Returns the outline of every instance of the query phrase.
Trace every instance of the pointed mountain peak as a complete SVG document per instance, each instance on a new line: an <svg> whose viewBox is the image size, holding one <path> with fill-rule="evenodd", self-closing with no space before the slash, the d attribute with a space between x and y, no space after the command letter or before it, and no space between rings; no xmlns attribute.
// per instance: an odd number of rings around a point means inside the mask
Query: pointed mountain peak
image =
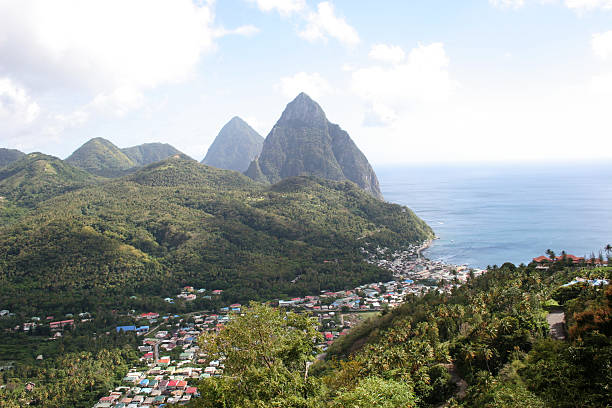
<svg viewBox="0 0 612 408"><path fill-rule="evenodd" d="M373 169L365 156L354 143L348 134L337 125L330 123L320 105L304 93L300 93L293 101L288 104L280 118L267 137L258 161L252 163L246 174L253 178L265 178L272 184L290 177L309 175L337 181L350 180L377 198L382 198L378 181Z"/></svg>
<svg viewBox="0 0 612 408"><path fill-rule="evenodd" d="M248 125L247 122L238 116L234 116L226 125L226 126L232 124Z"/></svg>
<svg viewBox="0 0 612 408"><path fill-rule="evenodd" d="M310 97L306 93L302 92L292 101L288 104L280 118L279 122L294 121L306 122L312 125L319 124L325 124L327 120L326 116L321 106Z"/></svg>
<svg viewBox="0 0 612 408"><path fill-rule="evenodd" d="M223 127L210 147L202 163L214 167L242 172L247 170L252 160L260 154L264 141L263 137L256 132L249 124L239 117L235 116L227 123Z"/></svg>

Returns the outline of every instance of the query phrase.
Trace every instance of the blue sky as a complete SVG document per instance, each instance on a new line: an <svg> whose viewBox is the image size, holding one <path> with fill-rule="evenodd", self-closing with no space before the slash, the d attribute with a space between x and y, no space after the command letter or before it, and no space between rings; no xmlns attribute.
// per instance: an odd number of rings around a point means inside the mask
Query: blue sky
<svg viewBox="0 0 612 408"><path fill-rule="evenodd" d="M91 137L105 137L121 147L148 142L167 142L200 160L223 124L238 114L265 137L287 103L302 90L320 102L329 119L346 129L374 165L421 162L609 159L612 155L610 108L612 104L612 0L413 0L407 1L213 0L0 0L0 146L30 151L43 151L63 158Z"/></svg>

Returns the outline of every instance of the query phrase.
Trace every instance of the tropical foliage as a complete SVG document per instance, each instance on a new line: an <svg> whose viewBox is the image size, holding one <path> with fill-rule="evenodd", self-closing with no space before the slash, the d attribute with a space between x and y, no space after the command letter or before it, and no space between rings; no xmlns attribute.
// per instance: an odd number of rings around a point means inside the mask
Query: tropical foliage
<svg viewBox="0 0 612 408"><path fill-rule="evenodd" d="M501 268L493 267L484 275L469 281L449 294L434 292L408 298L402 306L367 322L333 344L325 360L312 366L307 378L296 373L305 373L303 363L308 355L308 347L303 349L291 375L278 373L257 359L239 357L244 353L251 355L258 346L273 353L278 349L273 340L283 337L271 327L279 327L279 312L260 306L247 312L248 318L234 320L232 330L222 331L219 336L203 338L203 344L225 344L224 349L216 348L212 355L227 357L228 379L208 379L201 387L205 390L214 390L216 403L197 402L195 406L276 407L284 406L351 407L430 407L443 405L473 407L604 407L611 401L612 359L611 323L612 287L581 285L560 305L566 312L570 338L566 341L551 339L546 317L550 297L568 288L561 285L577 275L593 278L611 278L612 268L584 269L559 265L548 270L537 269L532 266L505 264ZM266 382L274 383L267 376L276 380L269 394L256 388ZM226 403L236 393L241 393L241 399ZM313 341L309 333L303 340ZM258 385L252 389L243 384Z"/></svg>
<svg viewBox="0 0 612 408"><path fill-rule="evenodd" d="M0 305L27 316L45 313L74 313L105 308L166 310L170 306L161 299L176 296L180 287L188 285L209 290L224 290L222 298L196 304L205 310L216 300L224 302L279 298L353 287L363 283L390 279L390 273L365 262L361 247L400 247L432 237L432 231L407 208L376 200L349 182L335 182L305 177L289 179L271 187L265 187L235 172L213 169L190 160L167 159L123 178L76 189L49 184L31 193L25 203L16 196L23 188L7 189L6 209L0 215L8 219L13 209L25 208L27 213L19 213L0 230ZM80 174L79 170L60 162Z"/></svg>

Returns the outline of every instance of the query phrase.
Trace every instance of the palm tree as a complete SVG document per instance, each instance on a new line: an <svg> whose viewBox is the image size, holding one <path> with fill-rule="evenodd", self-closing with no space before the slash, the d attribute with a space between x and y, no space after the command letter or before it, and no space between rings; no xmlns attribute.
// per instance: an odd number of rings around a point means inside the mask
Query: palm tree
<svg viewBox="0 0 612 408"><path fill-rule="evenodd" d="M489 365L489 361L493 356L492 350L485 345L480 346L480 353L483 358L484 358L487 368L488 371L491 372Z"/></svg>
<svg viewBox="0 0 612 408"><path fill-rule="evenodd" d="M470 369L470 373L472 370L472 360L476 357L476 353L475 348L471 345L473 344L468 343L463 347L464 359L469 363Z"/></svg>
<svg viewBox="0 0 612 408"><path fill-rule="evenodd" d="M554 261L556 256L555 255L554 251L550 250L552 249L547 249L545 252L549 257L551 260L552 261Z"/></svg>
<svg viewBox="0 0 612 408"><path fill-rule="evenodd" d="M604 249L607 255L608 260L610 260L612 251L612 245L608 243Z"/></svg>

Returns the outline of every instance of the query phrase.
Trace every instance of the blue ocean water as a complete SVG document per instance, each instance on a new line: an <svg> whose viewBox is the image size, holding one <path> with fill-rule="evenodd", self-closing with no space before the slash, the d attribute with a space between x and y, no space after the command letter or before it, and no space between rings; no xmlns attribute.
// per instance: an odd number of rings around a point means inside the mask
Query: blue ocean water
<svg viewBox="0 0 612 408"><path fill-rule="evenodd" d="M505 262L528 263L533 257L541 255L549 248L558 253L562 251L579 256L598 254L612 239L612 163L533 164L429 165L376 168L384 197L388 201L408 206L431 226L439 238L424 254L431 259L483 268L489 265L500 265Z"/></svg>

